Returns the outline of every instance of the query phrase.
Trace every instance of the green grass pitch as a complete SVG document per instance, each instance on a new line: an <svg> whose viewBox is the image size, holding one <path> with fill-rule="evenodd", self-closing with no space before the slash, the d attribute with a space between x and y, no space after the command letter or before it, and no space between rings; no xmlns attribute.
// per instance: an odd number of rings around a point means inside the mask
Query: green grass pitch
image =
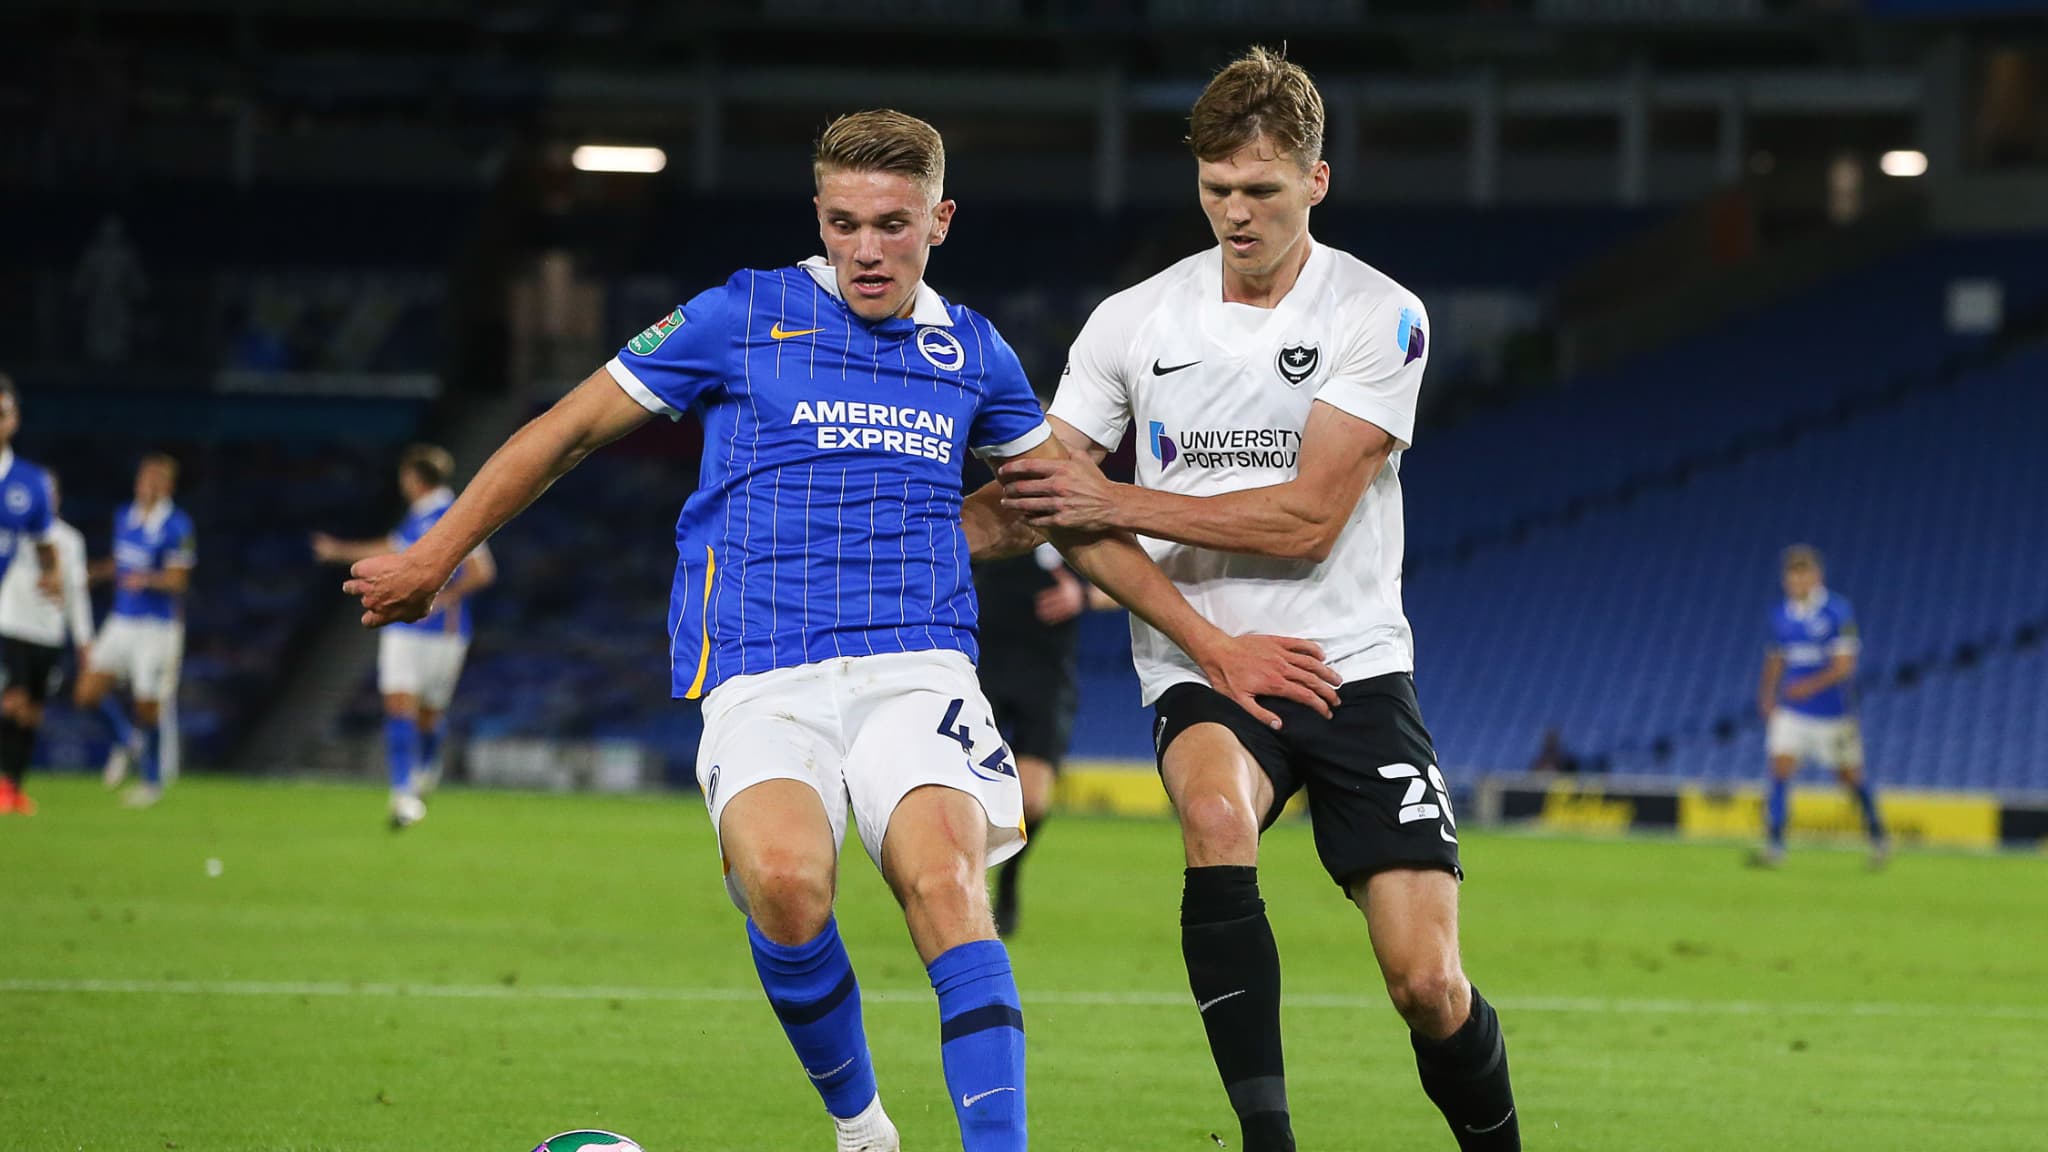
<svg viewBox="0 0 2048 1152"><path fill-rule="evenodd" d="M398 836L381 827L382 794L366 789L187 780L154 812L124 811L88 781L38 778L39 815L0 822L0 1150L526 1151L552 1132L587 1125L626 1132L654 1152L778 1152L831 1147L830 1128L756 987L738 916L724 901L709 827L694 797L622 798L465 793L439 795L425 824ZM1907 854L1874 875L1849 851L1795 851L1783 873L1745 871L1736 845L1551 839L1471 832L1466 838L1466 966L1503 1012L1529 1149L2021 1150L2048 1146L2048 858ZM1030 863L1023 930L1012 946L1029 1022L1034 1147L1055 1150L1204 1152L1236 1138L1183 983L1177 933L1178 837L1168 823L1069 819L1050 825ZM1288 824L1268 834L1263 877L1286 969L1289 1084L1303 1150L1451 1149L1454 1145L1417 1085L1404 1032L1384 1000L1359 918L1319 873L1305 828ZM840 918L867 995L867 1021L883 1091L911 1152L959 1147L937 1057L935 1008L898 914L857 847L844 876Z"/></svg>

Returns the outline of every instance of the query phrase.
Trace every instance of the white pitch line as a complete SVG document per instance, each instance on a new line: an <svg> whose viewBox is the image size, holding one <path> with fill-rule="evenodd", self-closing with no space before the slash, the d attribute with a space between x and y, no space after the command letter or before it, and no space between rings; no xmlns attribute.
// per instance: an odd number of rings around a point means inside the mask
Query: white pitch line
<svg viewBox="0 0 2048 1152"><path fill-rule="evenodd" d="M762 994L754 988L477 985L326 981L301 982L60 979L0 979L0 993L180 995L239 997L408 998L466 1000L605 1001L690 1003L755 1002ZM1745 1000L1649 999L1580 997L1500 997L1495 1003L1510 1012L1605 1015L1783 1017L1852 1017L2048 1021L2048 1005L1977 1006L1889 1002L1776 1002ZM1183 1007L1192 1003L1187 993L1137 991L1025 991L1026 1005L1068 1006ZM1380 996L1298 994L1285 997L1285 1006L1294 1009L1360 1011L1384 1009L1386 1001ZM863 1001L884 1004L930 1003L928 989L863 989Z"/></svg>

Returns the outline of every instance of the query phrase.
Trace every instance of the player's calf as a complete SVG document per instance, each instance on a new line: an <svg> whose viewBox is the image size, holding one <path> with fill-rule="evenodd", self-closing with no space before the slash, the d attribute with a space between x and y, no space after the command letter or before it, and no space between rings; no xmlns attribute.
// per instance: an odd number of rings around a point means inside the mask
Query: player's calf
<svg viewBox="0 0 2048 1152"><path fill-rule="evenodd" d="M1463 1152L1502 1152L1521 1148L1505 1045L1496 1013L1464 976L1457 950L1457 880L1450 872L1405 868L1382 872L1348 888L1366 915L1374 949L1393 1003L1409 1025L1419 1076L1426 1095L1440 1109Z"/></svg>
<svg viewBox="0 0 2048 1152"><path fill-rule="evenodd" d="M947 787L923 786L907 793L892 812L881 855L884 874L899 899L938 1000L941 1029L941 1057L965 1152L1023 1152L1026 1146L1025 1043L1021 1003L1006 948L995 938L984 886L989 818L976 797Z"/></svg>

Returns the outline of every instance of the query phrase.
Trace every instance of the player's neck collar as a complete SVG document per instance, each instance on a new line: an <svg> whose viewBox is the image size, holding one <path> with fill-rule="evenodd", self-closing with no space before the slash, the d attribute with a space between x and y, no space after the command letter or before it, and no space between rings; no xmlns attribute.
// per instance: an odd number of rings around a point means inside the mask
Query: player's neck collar
<svg viewBox="0 0 2048 1152"><path fill-rule="evenodd" d="M1802 618L1808 617L1819 611L1829 600L1829 591L1824 585L1816 588L1812 594L1803 600L1788 600L1788 604L1795 616Z"/></svg>
<svg viewBox="0 0 2048 1152"><path fill-rule="evenodd" d="M910 320L919 325L951 327L953 320L942 297L921 279L917 286ZM833 268L828 259L822 256L812 256L799 264L819 286L834 298L844 302Z"/></svg>
<svg viewBox="0 0 2048 1152"><path fill-rule="evenodd" d="M454 495L450 487L443 485L424 494L410 504L410 511L417 513L431 510L452 503Z"/></svg>
<svg viewBox="0 0 2048 1152"><path fill-rule="evenodd" d="M173 506L173 501L167 498L158 501L154 504L145 508L138 502L130 504L129 519L131 523L154 530L161 527L171 513Z"/></svg>
<svg viewBox="0 0 2048 1152"><path fill-rule="evenodd" d="M1230 272L1224 260L1223 248L1220 244L1211 250L1217 275L1215 299L1223 303L1271 311L1277 310L1310 286L1326 262L1322 256L1322 245L1314 241L1311 234L1303 234L1309 249L1295 273L1293 281L1284 292L1267 304L1252 304L1227 298Z"/></svg>

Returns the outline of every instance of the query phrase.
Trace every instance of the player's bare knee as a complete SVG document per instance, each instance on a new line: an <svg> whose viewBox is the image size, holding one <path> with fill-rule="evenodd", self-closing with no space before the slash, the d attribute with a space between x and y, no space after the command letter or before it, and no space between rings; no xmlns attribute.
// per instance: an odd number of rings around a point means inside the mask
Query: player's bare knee
<svg viewBox="0 0 2048 1152"><path fill-rule="evenodd" d="M144 727L154 726L158 723L160 715L160 707L157 701L136 700L134 708L134 720L137 725Z"/></svg>
<svg viewBox="0 0 2048 1152"><path fill-rule="evenodd" d="M964 855L930 860L898 882L899 894L905 908L933 921L956 922L974 917L985 898L979 873Z"/></svg>
<svg viewBox="0 0 2048 1152"><path fill-rule="evenodd" d="M1470 1006L1467 979L1456 965L1430 961L1387 973L1387 988L1394 1007L1414 1031L1435 1038L1451 1035L1461 1023Z"/></svg>
<svg viewBox="0 0 2048 1152"><path fill-rule="evenodd" d="M383 697L384 712L387 717L406 719L417 718L420 712L417 696L407 693L389 693Z"/></svg>
<svg viewBox="0 0 2048 1152"><path fill-rule="evenodd" d="M1258 838L1258 819L1243 800L1216 791L1183 797L1179 813L1190 864L1197 866L1220 863L1241 863L1240 858L1248 854L1255 858Z"/></svg>
<svg viewBox="0 0 2048 1152"><path fill-rule="evenodd" d="M808 942L823 930L833 911L833 879L830 864L818 862L799 852L772 849L739 869L750 912L761 932L776 943L794 946Z"/></svg>

